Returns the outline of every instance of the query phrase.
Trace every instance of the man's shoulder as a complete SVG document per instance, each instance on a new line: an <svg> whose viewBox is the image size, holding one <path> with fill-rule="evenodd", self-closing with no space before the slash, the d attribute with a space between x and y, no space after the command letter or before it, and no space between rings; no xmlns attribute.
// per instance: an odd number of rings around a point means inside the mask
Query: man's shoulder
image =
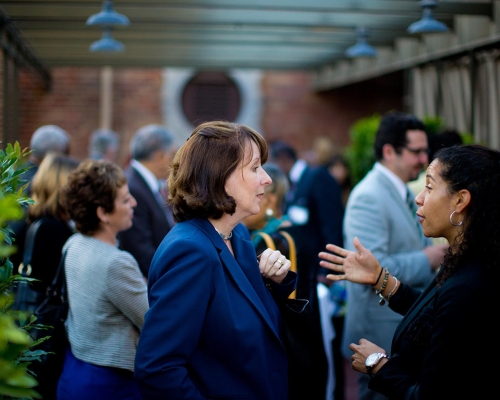
<svg viewBox="0 0 500 400"><path fill-rule="evenodd" d="M131 192L137 191L138 190L142 192L145 189L143 188L148 186L146 181L142 175L141 176L140 172L133 167L132 166L128 166L124 171L125 176L127 180L127 183Z"/></svg>
<svg viewBox="0 0 500 400"><path fill-rule="evenodd" d="M357 192L361 192L370 191L382 184L384 188L386 181L382 174L377 171L372 169L354 186L351 192L351 196L352 195Z"/></svg>
<svg viewBox="0 0 500 400"><path fill-rule="evenodd" d="M301 177L300 182L306 189L313 190L324 190L324 187L318 186L326 184L331 185L338 185L338 183L332 175L328 171L325 167L315 166L308 166L304 171Z"/></svg>
<svg viewBox="0 0 500 400"><path fill-rule="evenodd" d="M348 200L346 207L346 213L352 204L361 203L369 203L374 204L385 201L392 196L390 187L390 183L382 174L377 172L378 171L371 170L359 183L355 185L350 194Z"/></svg>
<svg viewBox="0 0 500 400"><path fill-rule="evenodd" d="M136 177L140 177L140 173L131 165L129 164L128 166L124 168L124 173L127 179L136 178Z"/></svg>

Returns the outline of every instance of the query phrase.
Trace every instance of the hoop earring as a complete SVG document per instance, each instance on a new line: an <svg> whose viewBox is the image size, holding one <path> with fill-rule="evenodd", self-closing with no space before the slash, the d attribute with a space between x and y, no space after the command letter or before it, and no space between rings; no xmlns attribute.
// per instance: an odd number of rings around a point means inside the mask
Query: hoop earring
<svg viewBox="0 0 500 400"><path fill-rule="evenodd" d="M463 222L463 219L459 224L455 224L452 219L453 216L456 212L456 210L454 211L450 214L450 223L454 226L461 226Z"/></svg>

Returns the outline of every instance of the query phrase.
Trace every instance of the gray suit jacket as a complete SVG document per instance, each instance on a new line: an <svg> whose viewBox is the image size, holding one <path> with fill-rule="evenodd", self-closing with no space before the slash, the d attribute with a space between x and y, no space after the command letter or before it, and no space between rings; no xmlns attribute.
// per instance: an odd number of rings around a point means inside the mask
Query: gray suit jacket
<svg viewBox="0 0 500 400"><path fill-rule="evenodd" d="M378 170L372 169L350 194L346 209L344 221L344 244L347 249L354 250L353 239L357 236L363 245L373 253L383 267L387 268L393 276L414 287L422 289L426 287L434 276L427 257L421 250L431 244L431 240L420 236L415 220L406 204L391 181ZM380 306L374 290L370 285L362 285L347 282L348 297L342 346L343 355L350 358L353 352L349 349L349 343L358 343L361 338L368 339L389 352L393 335L402 316L389 309L388 305Z"/></svg>

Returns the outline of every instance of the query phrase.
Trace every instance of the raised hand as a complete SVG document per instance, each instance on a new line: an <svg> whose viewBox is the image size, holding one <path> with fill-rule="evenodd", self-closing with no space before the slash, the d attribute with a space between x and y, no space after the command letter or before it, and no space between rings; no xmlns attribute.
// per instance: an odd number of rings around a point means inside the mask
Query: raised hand
<svg viewBox="0 0 500 400"><path fill-rule="evenodd" d="M328 274L327 278L335 281L348 280L352 282L372 285L377 279L381 271L381 267L378 261L368 249L364 248L358 238L356 237L353 242L357 252L349 251L341 247L329 243L325 248L330 252L320 252L319 257L323 260L319 262L321 266L332 270L340 274Z"/></svg>

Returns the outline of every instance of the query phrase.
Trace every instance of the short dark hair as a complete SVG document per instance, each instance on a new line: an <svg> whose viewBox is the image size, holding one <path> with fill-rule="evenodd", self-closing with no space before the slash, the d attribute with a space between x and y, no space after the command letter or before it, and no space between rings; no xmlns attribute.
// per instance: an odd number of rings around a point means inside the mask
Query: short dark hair
<svg viewBox="0 0 500 400"><path fill-rule="evenodd" d="M436 152L441 149L446 147L450 147L455 145L459 145L463 144L462 138L458 131L451 129L445 129L436 134L432 134L428 136L429 148L429 164L433 160Z"/></svg>
<svg viewBox="0 0 500 400"><path fill-rule="evenodd" d="M169 200L175 220L179 222L195 218L209 218L220 219L224 213L233 214L236 209L235 199L226 193L225 185L229 176L243 159L245 154L245 148L250 142L254 142L260 151L262 165L266 162L268 157L268 150L266 141L259 133L247 126L223 121L210 121L202 124L195 128L188 140L177 152L174 158L168 181L169 195Z"/></svg>
<svg viewBox="0 0 500 400"><path fill-rule="evenodd" d="M274 161L279 159L284 158L291 160L295 162L298 158L297 154L294 148L290 145L282 141L275 141L270 144L270 151L271 157Z"/></svg>
<svg viewBox="0 0 500 400"><path fill-rule="evenodd" d="M114 211L114 203L118 190L127 183L124 173L120 166L108 160L99 160L87 159L80 164L68 177L68 181L62 192L61 199L66 208L71 219L75 222L76 230L86 235L92 234L98 231L100 221L97 215L97 209L100 205L108 213Z"/></svg>
<svg viewBox="0 0 500 400"><path fill-rule="evenodd" d="M471 144L447 147L437 151L434 160L440 167L439 174L446 183L449 193L455 193L463 189L468 190L472 196L465 213L461 228L460 239L457 243L453 243L445 257L444 263L443 280L468 260L479 260L486 266L496 271L500 266L500 248L498 244L500 240L500 201L500 152L480 145Z"/></svg>
<svg viewBox="0 0 500 400"><path fill-rule="evenodd" d="M415 116L411 114L399 112L389 112L383 116L380 123L376 134L374 146L375 158L378 162L383 159L383 153L382 149L385 144L389 144L393 146L396 152L399 154L401 150L407 143L407 130L421 130L425 132L425 124Z"/></svg>

